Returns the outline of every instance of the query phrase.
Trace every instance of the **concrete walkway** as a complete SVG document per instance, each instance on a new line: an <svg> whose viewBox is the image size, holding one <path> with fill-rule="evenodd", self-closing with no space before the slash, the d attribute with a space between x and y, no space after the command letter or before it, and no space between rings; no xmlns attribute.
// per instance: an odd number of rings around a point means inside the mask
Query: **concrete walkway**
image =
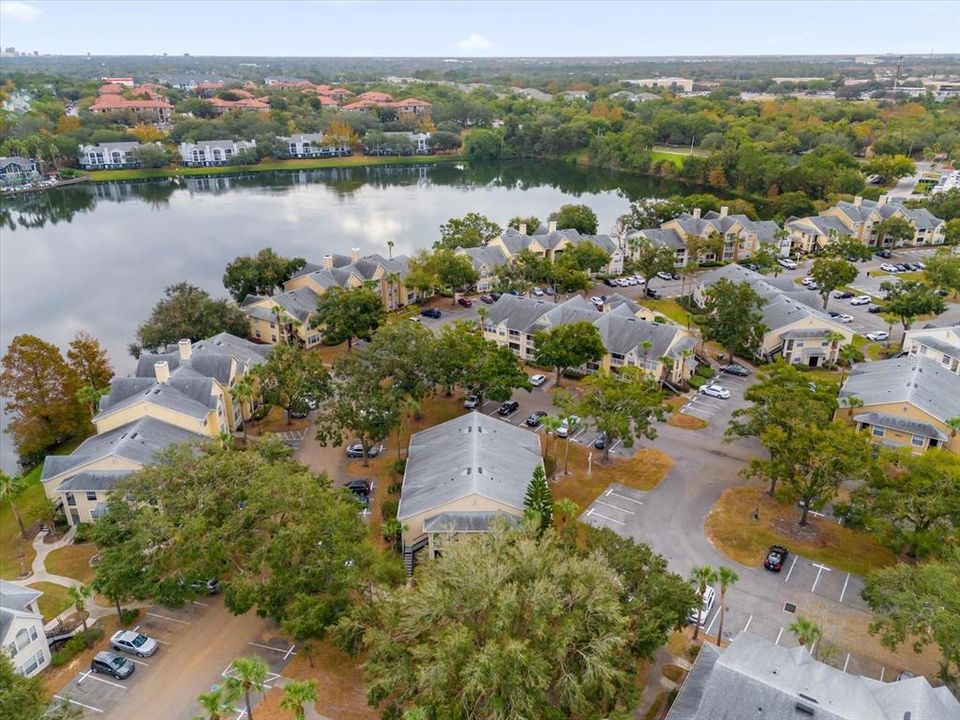
<svg viewBox="0 0 960 720"><path fill-rule="evenodd" d="M36 554L31 566L31 575L10 582L22 586L27 586L40 582L46 582L66 587L79 587L83 583L73 578L49 573L46 569L45 564L47 556L52 552L72 544L76 531L76 526L72 526L57 542L49 543L43 542L49 531L45 530L39 533L33 540L33 544ZM115 608L111 606L103 606L89 601L86 610L89 622L116 612ZM49 631L55 629L77 612L74 608L70 607L55 618L45 624L45 630ZM146 607L146 604L133 603L126 607Z"/></svg>

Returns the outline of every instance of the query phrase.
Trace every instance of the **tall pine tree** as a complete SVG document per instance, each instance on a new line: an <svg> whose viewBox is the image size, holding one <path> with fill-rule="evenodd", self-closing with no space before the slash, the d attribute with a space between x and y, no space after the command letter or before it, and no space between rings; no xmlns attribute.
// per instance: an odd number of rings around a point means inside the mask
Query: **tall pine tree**
<svg viewBox="0 0 960 720"><path fill-rule="evenodd" d="M539 465L534 471L532 478L527 490L524 501L524 506L528 514L535 514L539 519L539 537L543 535L552 525L552 496L543 466Z"/></svg>

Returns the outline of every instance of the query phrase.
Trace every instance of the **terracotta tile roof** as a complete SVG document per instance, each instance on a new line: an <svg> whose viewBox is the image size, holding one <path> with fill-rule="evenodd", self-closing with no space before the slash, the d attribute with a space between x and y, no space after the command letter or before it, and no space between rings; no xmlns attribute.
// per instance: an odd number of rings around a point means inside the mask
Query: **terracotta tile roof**
<svg viewBox="0 0 960 720"><path fill-rule="evenodd" d="M381 103L371 100L362 99L343 106L342 110L362 110L374 107L379 107Z"/></svg>
<svg viewBox="0 0 960 720"><path fill-rule="evenodd" d="M363 93L358 96L358 101L371 101L377 103L391 102L393 98L390 94L374 91L369 91Z"/></svg>
<svg viewBox="0 0 960 720"><path fill-rule="evenodd" d="M423 106L430 107L432 104L424 100L413 98L408 98L403 100L386 104L385 106L397 108L404 107L410 107Z"/></svg>
<svg viewBox="0 0 960 720"><path fill-rule="evenodd" d="M90 110L95 111L121 110L128 109L136 110L141 109L168 109L172 110L173 106L164 100L152 99L127 100L117 95L108 94L106 95L101 95L93 105L91 105Z"/></svg>
<svg viewBox="0 0 960 720"><path fill-rule="evenodd" d="M228 109L232 109L269 110L270 107L265 98L256 99L246 98L235 101L226 100L219 98L213 98L209 101L215 108Z"/></svg>
<svg viewBox="0 0 960 720"><path fill-rule="evenodd" d="M118 94L122 93L125 88L123 85L112 83L107 84L103 85L99 88L99 95L112 94Z"/></svg>

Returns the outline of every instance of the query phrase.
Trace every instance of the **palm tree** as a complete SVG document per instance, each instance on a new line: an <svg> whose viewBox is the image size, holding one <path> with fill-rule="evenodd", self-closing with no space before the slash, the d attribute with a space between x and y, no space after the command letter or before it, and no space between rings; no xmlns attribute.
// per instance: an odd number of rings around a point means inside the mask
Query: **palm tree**
<svg viewBox="0 0 960 720"><path fill-rule="evenodd" d="M948 427L950 427L953 432L952 434L956 435L957 432L960 432L960 416L950 418L946 423Z"/></svg>
<svg viewBox="0 0 960 720"><path fill-rule="evenodd" d="M800 615L788 628L796 637L799 644L805 647L813 654L813 647L816 642L822 635L822 629L807 617Z"/></svg>
<svg viewBox="0 0 960 720"><path fill-rule="evenodd" d="M85 612L85 607L86 601L91 595L91 588L83 584L76 586L72 586L68 588L68 596L78 614L81 618L86 648L89 647L89 638L87 630L87 624Z"/></svg>
<svg viewBox="0 0 960 720"><path fill-rule="evenodd" d="M641 350L643 359L644 371L648 371L647 363L647 359L649 352L653 345L653 341L648 340L641 341L639 346Z"/></svg>
<svg viewBox="0 0 960 720"><path fill-rule="evenodd" d="M283 697L279 704L281 708L292 711L296 720L304 720L305 716L304 704L308 702L315 703L317 699L316 681L292 681L286 684L283 689L284 693Z"/></svg>
<svg viewBox="0 0 960 720"><path fill-rule="evenodd" d="M20 488L20 478L12 476L0 471L0 501L4 498L8 498L10 503L11 509L18 524L22 538L26 539L26 531L22 520L14 501L14 497L18 492Z"/></svg>
<svg viewBox="0 0 960 720"><path fill-rule="evenodd" d="M244 442L247 442L246 421L247 417L244 417L244 405L251 407L255 395L255 391L252 379L249 375L244 375L238 379L230 389L232 400L239 404Z"/></svg>
<svg viewBox="0 0 960 720"><path fill-rule="evenodd" d="M831 349L830 358L831 358L830 362L835 364L837 361L837 349L840 342L845 338L842 334L836 331L831 331L826 332L826 338L830 345L830 351Z"/></svg>
<svg viewBox="0 0 960 720"><path fill-rule="evenodd" d="M238 694L242 692L246 709L246 716L248 720L253 720L252 708L250 699L251 691L262 692L266 683L268 668L265 662L257 656L235 658L230 667L233 672L228 681L228 686L235 689Z"/></svg>
<svg viewBox="0 0 960 720"><path fill-rule="evenodd" d="M692 568L690 582L697 587L699 602L702 602L702 598L707 588L716 582L718 578L717 571L712 567L707 565ZM700 626L698 614L693 637L693 641L697 640ZM699 611L700 607L695 608Z"/></svg>
<svg viewBox="0 0 960 720"><path fill-rule="evenodd" d="M211 691L198 696L198 701L205 713L205 720L222 720L227 716L232 716L235 710L234 704L239 694L236 687L228 684L214 687ZM194 720L204 720L204 716L200 716Z"/></svg>
<svg viewBox="0 0 960 720"><path fill-rule="evenodd" d="M389 240L386 242L388 249L388 259L392 259L392 251L395 244L393 240Z"/></svg>
<svg viewBox="0 0 960 720"><path fill-rule="evenodd" d="M481 331L483 331L485 319L488 313L487 307L479 307L478 310L479 323Z"/></svg>
<svg viewBox="0 0 960 720"><path fill-rule="evenodd" d="M728 589L739 580L738 574L732 569L721 565L717 570L717 578L720 588L720 610L719 627L716 641L718 646L721 644L725 609L724 600L725 602L725 594Z"/></svg>
<svg viewBox="0 0 960 720"><path fill-rule="evenodd" d="M563 421L559 416L551 416L549 415L542 418L541 422L547 435L553 434L554 438L553 444L554 448L552 467L551 474L551 479L555 476L557 465L557 452L559 439L556 434Z"/></svg>

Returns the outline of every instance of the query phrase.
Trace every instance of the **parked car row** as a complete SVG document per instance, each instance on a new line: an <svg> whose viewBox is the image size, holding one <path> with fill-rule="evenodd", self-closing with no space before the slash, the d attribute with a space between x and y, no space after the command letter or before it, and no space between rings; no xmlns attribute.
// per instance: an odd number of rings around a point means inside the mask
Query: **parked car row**
<svg viewBox="0 0 960 720"><path fill-rule="evenodd" d="M926 265L922 262L890 263L885 263L880 264L880 269L889 273L899 273L911 271L919 271L925 269Z"/></svg>

